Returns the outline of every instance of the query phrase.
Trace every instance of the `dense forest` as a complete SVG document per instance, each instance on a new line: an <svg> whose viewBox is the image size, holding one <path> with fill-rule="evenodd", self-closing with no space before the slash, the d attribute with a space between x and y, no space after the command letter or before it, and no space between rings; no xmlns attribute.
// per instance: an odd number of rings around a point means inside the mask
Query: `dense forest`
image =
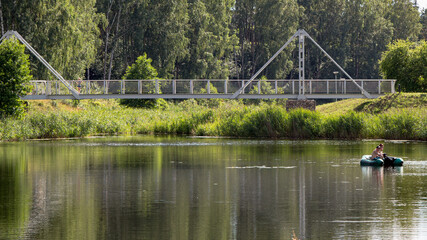
<svg viewBox="0 0 427 240"><path fill-rule="evenodd" d="M427 38L427 11L418 9L417 4L409 0L217 0L60 0L0 0L0 18L2 34L8 30L16 30L55 68L67 79L121 79L127 68L140 56L146 53L161 78L196 79L247 79L271 57L299 28L304 29L354 78L380 78L378 61L388 44L398 39L415 41ZM333 78L336 69L316 47L307 41L306 48L306 78ZM290 46L262 73L268 78L297 78L297 51ZM39 62L32 58L32 74L35 79L48 79L53 78Z"/></svg>

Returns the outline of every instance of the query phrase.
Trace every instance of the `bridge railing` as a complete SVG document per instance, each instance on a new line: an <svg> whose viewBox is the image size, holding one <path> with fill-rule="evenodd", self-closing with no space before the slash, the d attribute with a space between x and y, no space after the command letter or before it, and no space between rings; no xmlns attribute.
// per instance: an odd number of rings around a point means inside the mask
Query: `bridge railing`
<svg viewBox="0 0 427 240"><path fill-rule="evenodd" d="M205 79L201 80L179 79L169 80L157 79L155 80L68 80L68 83L76 89L81 94L102 95L125 94L156 94L171 95L232 94L241 88L248 80L209 80ZM316 80L304 80L304 94L361 94L361 90L350 79L316 79ZM299 95L299 79L288 80L284 79L278 79L276 80L255 80L245 89L244 94L264 94L275 95L279 94L294 95ZM29 82L33 87L30 95L71 95L70 91L58 80L46 81L48 80L36 80ZM355 82L371 94L395 93L395 80L375 79L355 79Z"/></svg>

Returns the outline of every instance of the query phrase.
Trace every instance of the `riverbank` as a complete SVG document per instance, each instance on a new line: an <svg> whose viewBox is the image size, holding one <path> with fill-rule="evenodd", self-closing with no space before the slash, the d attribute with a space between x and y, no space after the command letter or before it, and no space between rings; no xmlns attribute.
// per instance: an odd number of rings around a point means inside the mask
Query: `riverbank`
<svg viewBox="0 0 427 240"><path fill-rule="evenodd" d="M256 105L245 105L240 101L222 101L218 107L212 108L199 104L194 100L188 100L174 104L169 104L168 109L139 109L127 108L118 104L116 100L99 100L71 101L67 100L49 101L31 101L27 115L21 119L8 118L0 121L0 139L4 141L49 138L81 137L103 135L169 134L179 134L199 136L218 136L274 138L321 139L390 139L427 140L427 94L395 94L372 100L361 99L340 101L319 106L315 112L300 109L287 112L284 106L278 103L263 103Z"/></svg>

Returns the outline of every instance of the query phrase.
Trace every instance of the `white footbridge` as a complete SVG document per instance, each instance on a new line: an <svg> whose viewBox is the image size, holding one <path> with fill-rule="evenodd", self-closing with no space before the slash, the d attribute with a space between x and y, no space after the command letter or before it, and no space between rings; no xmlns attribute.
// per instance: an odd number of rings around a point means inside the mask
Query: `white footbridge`
<svg viewBox="0 0 427 240"><path fill-rule="evenodd" d="M354 79L319 45L315 42L305 30L299 30L248 80L222 79L154 79L146 80L142 79L128 80L66 80L39 54L25 40L17 31L8 31L0 40L2 41L13 36L23 43L32 54L45 65L57 80L31 80L32 90L28 95L20 97L25 100L60 99L153 99L157 98L172 99L206 98L239 99L273 99L277 98L296 99L336 99L359 98L376 98L387 93L395 93L395 80L381 79ZM310 39L346 77L338 79L305 79L304 43L306 38ZM295 39L298 39L299 79L283 79L265 80L257 78L268 65ZM339 72L334 72L335 76Z"/></svg>

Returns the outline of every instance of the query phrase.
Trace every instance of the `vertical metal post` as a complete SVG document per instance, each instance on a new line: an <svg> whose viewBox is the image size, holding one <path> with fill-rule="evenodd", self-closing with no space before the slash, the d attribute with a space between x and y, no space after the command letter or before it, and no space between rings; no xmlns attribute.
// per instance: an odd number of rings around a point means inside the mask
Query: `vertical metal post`
<svg viewBox="0 0 427 240"><path fill-rule="evenodd" d="M171 80L174 82L172 82L173 90L173 94L176 94L176 79Z"/></svg>
<svg viewBox="0 0 427 240"><path fill-rule="evenodd" d="M120 90L120 94L123 94L124 90L123 91L124 87L123 84L124 84L123 80L121 80Z"/></svg>
<svg viewBox="0 0 427 240"><path fill-rule="evenodd" d="M258 84L258 94L261 94L261 80L259 80L257 86Z"/></svg>
<svg viewBox="0 0 427 240"><path fill-rule="evenodd" d="M305 68L304 63L304 40L305 36L302 31L299 31L299 95L304 95L305 93L305 89L304 82L305 78L304 69Z"/></svg>
<svg viewBox="0 0 427 240"><path fill-rule="evenodd" d="M312 93L312 80L309 80L309 89L311 95Z"/></svg>
<svg viewBox="0 0 427 240"><path fill-rule="evenodd" d="M344 79L343 84L343 91L345 95L346 93L346 79Z"/></svg>
<svg viewBox="0 0 427 240"><path fill-rule="evenodd" d="M142 81L140 80L138 80L138 94L142 94Z"/></svg>
<svg viewBox="0 0 427 240"><path fill-rule="evenodd" d="M228 87L227 83L228 85L228 81L227 78L224 82L224 93L227 94L228 94L228 88L226 87Z"/></svg>
<svg viewBox="0 0 427 240"><path fill-rule="evenodd" d="M156 79L155 82L155 93L158 94L159 94L159 86L158 79Z"/></svg>
<svg viewBox="0 0 427 240"><path fill-rule="evenodd" d="M207 93L210 94L210 80L208 80L207 83Z"/></svg>
<svg viewBox="0 0 427 240"><path fill-rule="evenodd" d="M378 94L381 94L381 82L379 79L378 84Z"/></svg>
<svg viewBox="0 0 427 240"><path fill-rule="evenodd" d="M395 80L393 80L390 82L391 86L391 93L395 93Z"/></svg>
<svg viewBox="0 0 427 240"><path fill-rule="evenodd" d="M278 83L276 79L275 82L275 94L278 94Z"/></svg>
<svg viewBox="0 0 427 240"><path fill-rule="evenodd" d="M329 80L326 80L326 82L327 88L326 86L327 90L328 91L326 91L328 95L329 93Z"/></svg>
<svg viewBox="0 0 427 240"><path fill-rule="evenodd" d="M192 89L194 88L193 85L193 80L190 80L190 94L193 94L194 90Z"/></svg>
<svg viewBox="0 0 427 240"><path fill-rule="evenodd" d="M107 87L105 79L103 82L104 88L104 94L107 94L108 92Z"/></svg>
<svg viewBox="0 0 427 240"><path fill-rule="evenodd" d="M46 95L51 95L51 83L52 82L48 81L46 83Z"/></svg>
<svg viewBox="0 0 427 240"><path fill-rule="evenodd" d="M295 94L295 80L291 80L292 82L292 94Z"/></svg>
<svg viewBox="0 0 427 240"><path fill-rule="evenodd" d="M88 79L86 85L87 87L87 91L86 89L87 94L90 94L90 82Z"/></svg>
<svg viewBox="0 0 427 240"><path fill-rule="evenodd" d="M364 90L364 82L365 81L361 80L361 86ZM363 91L360 92L363 94Z"/></svg>

